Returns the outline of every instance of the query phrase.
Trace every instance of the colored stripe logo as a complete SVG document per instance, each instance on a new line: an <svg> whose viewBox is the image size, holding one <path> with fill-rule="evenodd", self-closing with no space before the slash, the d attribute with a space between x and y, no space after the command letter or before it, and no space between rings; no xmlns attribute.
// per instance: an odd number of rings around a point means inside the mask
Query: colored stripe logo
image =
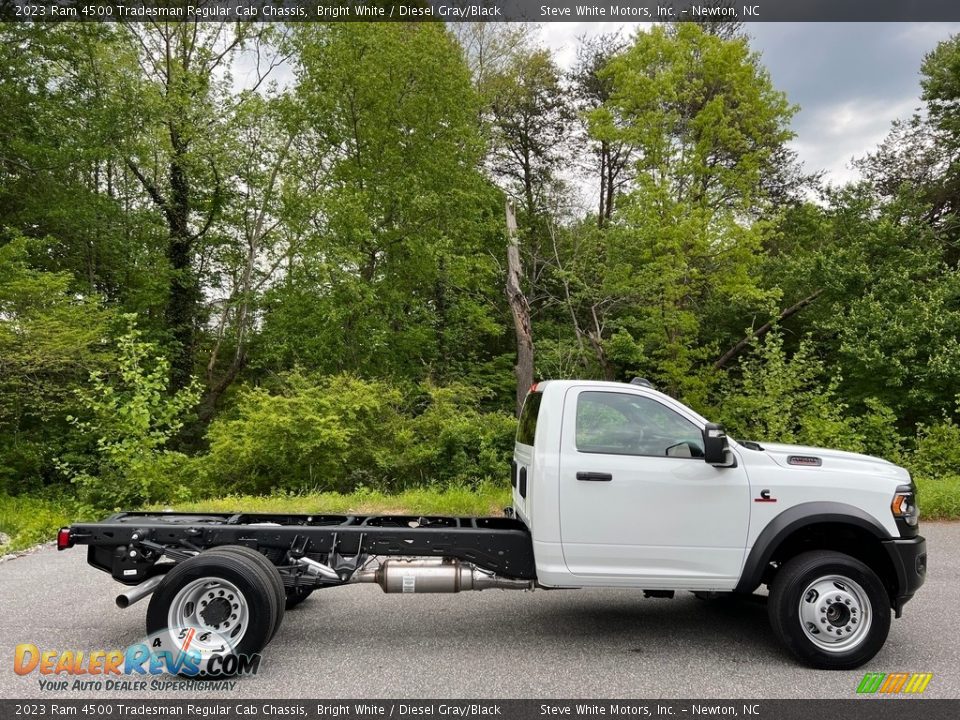
<svg viewBox="0 0 960 720"><path fill-rule="evenodd" d="M858 685L856 692L860 694L890 694L907 693L916 694L923 693L933 677L933 673L910 673L901 672L897 673L867 673Z"/></svg>

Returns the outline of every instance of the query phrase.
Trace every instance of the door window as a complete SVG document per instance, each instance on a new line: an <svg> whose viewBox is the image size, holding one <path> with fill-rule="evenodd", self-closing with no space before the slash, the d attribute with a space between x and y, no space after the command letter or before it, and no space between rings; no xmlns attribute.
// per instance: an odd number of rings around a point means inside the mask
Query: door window
<svg viewBox="0 0 960 720"><path fill-rule="evenodd" d="M646 456L703 458L702 436L698 427L671 409L653 399L639 395L611 392L582 392L578 399L576 425L576 447L579 452Z"/></svg>

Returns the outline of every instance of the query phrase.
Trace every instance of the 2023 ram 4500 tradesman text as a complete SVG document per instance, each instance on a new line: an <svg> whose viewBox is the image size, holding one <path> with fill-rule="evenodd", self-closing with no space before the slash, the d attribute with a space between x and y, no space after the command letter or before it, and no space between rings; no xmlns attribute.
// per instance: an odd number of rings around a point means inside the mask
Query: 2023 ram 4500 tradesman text
<svg viewBox="0 0 960 720"><path fill-rule="evenodd" d="M734 440L686 406L640 382L545 381L530 389L520 418L512 467L514 509L505 517L470 518L450 517L139 513L118 513L98 523L74 525L59 532L58 548L87 544L89 563L130 587L116 599L123 608L151 594L146 631L174 650L188 644L206 668L211 658L256 653L270 641L287 609L318 589L353 583L377 583L387 592L458 592L462 590L607 587L640 589L650 596L669 597L675 592L750 594L764 584L769 587L768 613L775 633L798 659L816 668L851 669L873 658L886 640L891 620L925 580L926 542L919 535L915 488L907 471L884 460L846 452Z"/></svg>

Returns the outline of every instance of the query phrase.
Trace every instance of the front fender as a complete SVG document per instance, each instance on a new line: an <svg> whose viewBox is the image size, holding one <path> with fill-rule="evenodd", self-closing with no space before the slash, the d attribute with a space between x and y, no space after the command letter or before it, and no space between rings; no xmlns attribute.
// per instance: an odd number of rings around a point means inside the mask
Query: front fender
<svg viewBox="0 0 960 720"><path fill-rule="evenodd" d="M781 543L792 534L806 526L825 523L833 523L851 525L867 531L881 541L890 540L891 535L876 518L861 509L849 504L829 501L818 501L798 504L785 510L770 521L758 537L746 559L740 580L734 592L751 593L760 585L764 571L767 567L774 553Z"/></svg>

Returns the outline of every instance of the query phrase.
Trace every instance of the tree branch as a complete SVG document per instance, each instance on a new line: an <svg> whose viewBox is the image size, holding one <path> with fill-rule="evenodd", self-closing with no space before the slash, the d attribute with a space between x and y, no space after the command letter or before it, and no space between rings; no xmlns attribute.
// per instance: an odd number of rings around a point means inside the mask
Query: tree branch
<svg viewBox="0 0 960 720"><path fill-rule="evenodd" d="M132 171L153 201L165 214L169 214L170 210L167 201L160 192L158 187L144 174L136 163L129 157L125 157L124 161L128 168Z"/></svg>
<svg viewBox="0 0 960 720"><path fill-rule="evenodd" d="M717 370L721 369L732 359L741 353L752 340L763 337L778 323L783 321L794 315L812 303L823 293L824 289L820 288L810 295L782 311L776 319L769 321L756 330L749 333L724 353L713 365L713 369Z"/></svg>

